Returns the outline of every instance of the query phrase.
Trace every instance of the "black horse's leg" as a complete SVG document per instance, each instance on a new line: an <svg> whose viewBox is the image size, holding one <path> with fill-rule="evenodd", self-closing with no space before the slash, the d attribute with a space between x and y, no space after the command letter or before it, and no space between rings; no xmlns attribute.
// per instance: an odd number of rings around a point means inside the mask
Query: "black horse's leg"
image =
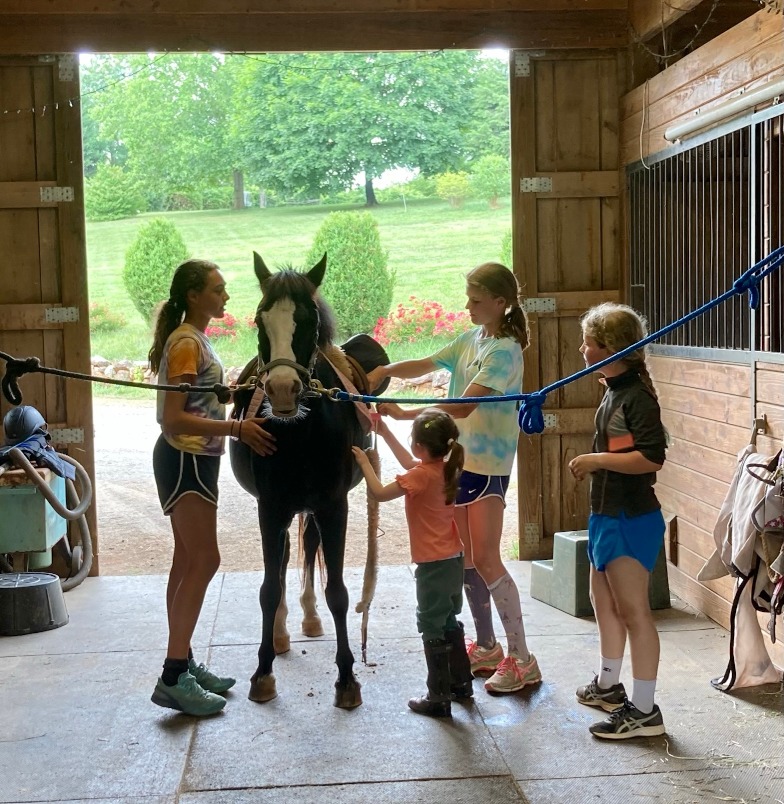
<svg viewBox="0 0 784 804"><path fill-rule="evenodd" d="M273 634L273 643L276 655L287 653L290 649L290 635L287 628L287 620L288 610L286 596L286 573L290 555L290 534L287 530L281 573L281 595L280 602L276 610Z"/></svg>
<svg viewBox="0 0 784 804"><path fill-rule="evenodd" d="M274 643L274 629L275 615L282 596L281 574L285 571L283 562L286 555L287 528L291 521L281 521L280 516L270 516L266 511L269 506L259 505L259 519L262 537L262 545L265 570L259 596L262 613L262 638L258 653L259 663L256 671L251 678L251 686L248 698L259 703L271 700L277 696L275 677L272 673L272 667L275 656Z"/></svg>
<svg viewBox="0 0 784 804"><path fill-rule="evenodd" d="M303 537L304 559L304 578L303 589L300 599L303 612L302 631L305 636L312 637L318 637L324 634L322 622L317 610L317 605L315 591L315 567L318 548L321 542L321 538L317 523L312 515L307 515Z"/></svg>
<svg viewBox="0 0 784 804"><path fill-rule="evenodd" d="M336 662L338 669L338 679L335 684L336 691L334 705L341 708L354 708L362 703L360 685L353 672L354 658L349 645L347 629L347 616L349 601L348 592L343 579L344 554L348 507L345 497L341 504L332 506L329 510L320 510L317 515L321 537L327 576L327 583L325 591L326 600L334 620L337 644Z"/></svg>

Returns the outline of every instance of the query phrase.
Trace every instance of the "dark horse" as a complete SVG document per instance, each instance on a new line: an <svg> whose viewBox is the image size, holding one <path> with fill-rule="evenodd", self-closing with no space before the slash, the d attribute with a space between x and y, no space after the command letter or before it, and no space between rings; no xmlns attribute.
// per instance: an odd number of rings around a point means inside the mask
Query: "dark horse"
<svg viewBox="0 0 784 804"><path fill-rule="evenodd" d="M265 418L265 428L276 436L276 453L263 457L239 441L230 442L231 465L240 484L257 498L265 572L260 591L262 630L258 667L251 678L250 699L262 703L278 695L272 668L276 652L274 640L276 613L285 595L285 575L289 554L288 528L296 514L306 514L304 539L311 582L314 547L320 540L327 580L325 596L335 624L338 674L334 706L350 709L361 704L360 685L353 672L354 659L347 636L348 593L342 577L348 510L347 492L361 478L351 452L351 445L369 446L353 406L311 393L310 380L318 380L326 389L342 385L324 353L331 350L334 331L331 311L316 293L326 270L326 255L307 273L286 269L272 274L254 251L254 268L263 293L255 318L258 329L258 363L254 358L243 374L256 374L265 399L255 415ZM236 400L235 417L245 417L251 407L250 392Z"/></svg>

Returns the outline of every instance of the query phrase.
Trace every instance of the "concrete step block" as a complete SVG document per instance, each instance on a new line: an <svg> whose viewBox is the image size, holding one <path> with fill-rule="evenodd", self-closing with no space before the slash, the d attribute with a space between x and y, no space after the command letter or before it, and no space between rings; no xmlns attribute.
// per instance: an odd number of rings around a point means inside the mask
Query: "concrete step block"
<svg viewBox="0 0 784 804"><path fill-rule="evenodd" d="M553 560L538 560L532 562L531 569L530 592L531 597L552 606L551 599L551 594L553 570Z"/></svg>
<svg viewBox="0 0 784 804"><path fill-rule="evenodd" d="M587 553L588 531L557 532L554 537L553 561L540 561L532 563L531 596L576 617L593 616L593 610L590 600L590 564ZM656 565L650 579L649 599L652 610L667 608L671 605L665 552L662 543Z"/></svg>

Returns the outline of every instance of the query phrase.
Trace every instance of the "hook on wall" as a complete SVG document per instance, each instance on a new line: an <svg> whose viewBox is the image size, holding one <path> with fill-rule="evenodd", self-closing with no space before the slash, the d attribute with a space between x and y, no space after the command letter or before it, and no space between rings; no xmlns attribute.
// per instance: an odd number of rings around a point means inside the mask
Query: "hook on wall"
<svg viewBox="0 0 784 804"><path fill-rule="evenodd" d="M758 435L768 432L767 414L763 414L761 418L757 418L753 419L752 430L750 439L750 443L752 446L756 446Z"/></svg>

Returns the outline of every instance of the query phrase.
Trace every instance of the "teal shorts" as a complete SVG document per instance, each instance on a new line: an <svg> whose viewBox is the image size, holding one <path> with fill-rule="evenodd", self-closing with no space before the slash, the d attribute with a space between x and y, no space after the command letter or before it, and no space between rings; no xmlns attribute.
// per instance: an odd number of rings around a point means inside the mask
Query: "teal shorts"
<svg viewBox="0 0 784 804"><path fill-rule="evenodd" d="M598 571L603 572L608 564L616 558L626 556L636 559L651 573L654 568L663 543L665 525L661 510L655 511L634 517L627 517L622 511L618 517L591 513L589 520L588 556L591 563Z"/></svg>

